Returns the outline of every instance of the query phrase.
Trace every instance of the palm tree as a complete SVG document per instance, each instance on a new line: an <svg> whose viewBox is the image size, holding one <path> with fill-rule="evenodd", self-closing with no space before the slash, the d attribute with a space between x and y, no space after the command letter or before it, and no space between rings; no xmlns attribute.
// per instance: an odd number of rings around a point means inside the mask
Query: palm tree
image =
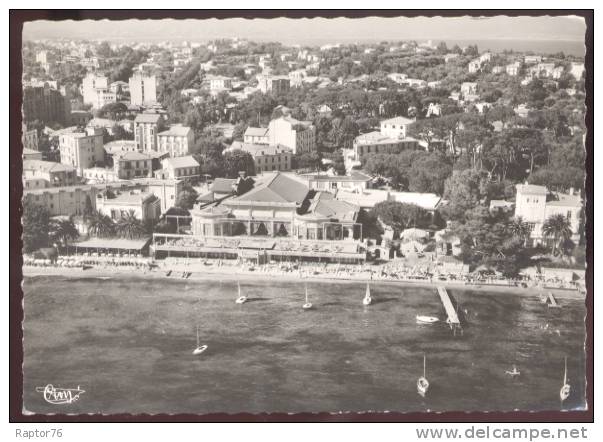
<svg viewBox="0 0 603 442"><path fill-rule="evenodd" d="M88 232L93 236L100 237L104 237L109 236L114 233L115 227L113 220L108 216L97 210L91 213L86 219L87 224L88 228Z"/></svg>
<svg viewBox="0 0 603 442"><path fill-rule="evenodd" d="M570 220L562 214L556 214L551 216L543 222L542 230L543 236L549 238L553 238L553 246L552 253L555 255L559 246L564 241L571 238L572 233Z"/></svg>
<svg viewBox="0 0 603 442"><path fill-rule="evenodd" d="M515 236L521 239L524 245L525 245L531 233L531 228L529 223L524 221L522 217L518 216L508 223L507 228L510 233Z"/></svg>
<svg viewBox="0 0 603 442"><path fill-rule="evenodd" d="M77 239L79 237L79 233L71 217L68 219L52 219L50 223L49 233L52 241L61 244L66 247L69 240L73 239Z"/></svg>
<svg viewBox="0 0 603 442"><path fill-rule="evenodd" d="M119 235L128 239L137 238L145 234L146 230L143 225L141 221L137 218L134 211L130 210L127 214L122 214L122 217L118 220L117 224L116 229Z"/></svg>

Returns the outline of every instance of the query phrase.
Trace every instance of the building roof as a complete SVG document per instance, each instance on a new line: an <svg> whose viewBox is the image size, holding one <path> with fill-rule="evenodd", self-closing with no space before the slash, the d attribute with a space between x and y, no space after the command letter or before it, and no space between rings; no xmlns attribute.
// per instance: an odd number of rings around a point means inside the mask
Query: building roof
<svg viewBox="0 0 603 442"><path fill-rule="evenodd" d="M109 154L114 154L125 151L136 150L136 141L132 140L118 140L114 141L104 144L105 153L106 152Z"/></svg>
<svg viewBox="0 0 603 442"><path fill-rule="evenodd" d="M418 206L424 209L429 211L433 211L437 209L441 201L441 197L435 194L431 193L403 192L391 192L392 199L398 202L408 204L413 204Z"/></svg>
<svg viewBox="0 0 603 442"><path fill-rule="evenodd" d="M341 222L355 222L360 208L356 205L348 202L335 199L331 193L327 192L318 192L313 199L308 212L314 213L320 216L331 219L335 219Z"/></svg>
<svg viewBox="0 0 603 442"><path fill-rule="evenodd" d="M161 118L162 118L160 114L154 113L143 113L137 115L134 121L137 123L152 123L157 124Z"/></svg>
<svg viewBox="0 0 603 442"><path fill-rule="evenodd" d="M46 172L72 172L76 169L73 166L55 162L31 159L23 160L23 170L38 170Z"/></svg>
<svg viewBox="0 0 603 442"><path fill-rule="evenodd" d="M144 153L136 151L125 151L116 155L119 157L119 160L128 161L138 161L143 160L143 161L152 159L152 157Z"/></svg>
<svg viewBox="0 0 603 442"><path fill-rule="evenodd" d="M573 207L582 207L582 198L578 195L565 194L557 192L553 192L550 196L554 199L548 200L547 199L546 206Z"/></svg>
<svg viewBox="0 0 603 442"><path fill-rule="evenodd" d="M22 155L22 156L35 155L40 155L43 154L39 151L27 148L23 148Z"/></svg>
<svg viewBox="0 0 603 442"><path fill-rule="evenodd" d="M370 176L358 171L352 171L350 175L344 175L340 176L336 175L318 174L312 174L304 175L311 181L325 181L330 182L337 181L341 182L346 181L346 182L351 181L366 182L372 179Z"/></svg>
<svg viewBox="0 0 603 442"><path fill-rule="evenodd" d="M243 136L253 136L258 137L263 136L267 136L269 130L268 128L256 127L248 127L245 132Z"/></svg>
<svg viewBox="0 0 603 442"><path fill-rule="evenodd" d="M256 144L240 142L241 141L234 141L228 150L228 151L237 150L241 150L247 152L252 156L275 155L283 153L293 153L289 147L281 145L282 144L272 145Z"/></svg>
<svg viewBox="0 0 603 442"><path fill-rule="evenodd" d="M150 241L152 237L137 239L113 238L104 238L90 237L92 238L79 242L71 243L72 246L83 248L100 248L129 250L142 250Z"/></svg>
<svg viewBox="0 0 603 442"><path fill-rule="evenodd" d="M302 182L288 175L277 172L272 179L265 181L246 193L229 201L227 204L234 203L255 203L288 203L301 204L306 197L309 191L309 187Z"/></svg>
<svg viewBox="0 0 603 442"><path fill-rule="evenodd" d="M170 166L174 168L194 167L198 167L200 166L193 156L189 155L187 156L183 156L171 158L168 158L164 160Z"/></svg>
<svg viewBox="0 0 603 442"><path fill-rule="evenodd" d="M117 122L117 121L105 118L92 118L87 124L87 126L92 127L96 127L111 128L118 123Z"/></svg>
<svg viewBox="0 0 603 442"><path fill-rule="evenodd" d="M490 207L489 205L490 210L502 208L500 209L509 209L513 207L515 203L504 200L491 200L490 203Z"/></svg>
<svg viewBox="0 0 603 442"><path fill-rule="evenodd" d="M236 182L236 179L216 178L213 182L210 189L211 191L221 193L233 193L233 186Z"/></svg>
<svg viewBox="0 0 603 442"><path fill-rule="evenodd" d="M517 192L520 192L525 195L533 195L546 196L547 190L545 186L534 185L530 184L517 184L516 186Z"/></svg>
<svg viewBox="0 0 603 442"><path fill-rule="evenodd" d="M156 135L161 136L181 136L186 137L192 130L190 127L186 126L176 125L172 125L168 130L161 132Z"/></svg>
<svg viewBox="0 0 603 442"><path fill-rule="evenodd" d="M407 125L411 124L415 122L414 120L399 116L387 120L381 121L381 124L388 124L403 125Z"/></svg>
<svg viewBox="0 0 603 442"><path fill-rule="evenodd" d="M124 192L118 190L114 192L115 194L115 198L106 198L104 203L113 204L122 204L124 205L137 204L137 205L149 199L156 199L157 197L152 193L136 191L129 190Z"/></svg>
<svg viewBox="0 0 603 442"><path fill-rule="evenodd" d="M382 135L380 131L373 131L357 136L354 141L355 144L364 145L390 144L402 143L406 141L417 141L413 138L407 137L403 139L399 138L393 138L383 135Z"/></svg>

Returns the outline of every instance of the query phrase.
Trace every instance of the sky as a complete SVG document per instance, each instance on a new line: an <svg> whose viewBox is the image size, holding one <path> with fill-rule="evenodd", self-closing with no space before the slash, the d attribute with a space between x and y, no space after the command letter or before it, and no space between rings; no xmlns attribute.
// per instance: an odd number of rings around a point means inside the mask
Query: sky
<svg viewBox="0 0 603 442"><path fill-rule="evenodd" d="M406 17L384 18L377 17L355 18L333 18L294 19L284 18L251 20L242 18L197 20L190 19L177 21L173 19L149 20L95 21L91 20L73 21L38 21L25 23L23 34L24 40L63 38L82 39L133 40L140 41L182 39L200 42L223 37L236 37L259 41L277 41L289 44L297 43L308 44L312 42L334 42L394 40L485 40L550 40L583 41L586 28L584 20L579 17L512 17L499 16L484 18L462 17L422 17L410 18Z"/></svg>

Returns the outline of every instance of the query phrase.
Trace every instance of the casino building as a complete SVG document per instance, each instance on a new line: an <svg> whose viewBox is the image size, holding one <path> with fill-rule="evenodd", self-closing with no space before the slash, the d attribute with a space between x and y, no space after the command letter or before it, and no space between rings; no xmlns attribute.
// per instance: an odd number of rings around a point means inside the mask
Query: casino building
<svg viewBox="0 0 603 442"><path fill-rule="evenodd" d="M310 189L307 179L292 174L278 172L265 175L249 191L208 204L199 204L191 212L191 235L154 234L151 250L155 257L177 256L223 258L245 258L256 262L281 261L363 262L366 258L366 250L362 238L362 226L357 221L360 208L354 204L335 199L332 193Z"/></svg>

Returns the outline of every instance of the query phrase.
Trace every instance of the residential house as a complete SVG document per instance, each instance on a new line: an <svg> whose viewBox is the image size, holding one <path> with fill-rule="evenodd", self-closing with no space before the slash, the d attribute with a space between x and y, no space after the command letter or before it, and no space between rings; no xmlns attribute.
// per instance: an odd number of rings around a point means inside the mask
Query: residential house
<svg viewBox="0 0 603 442"><path fill-rule="evenodd" d="M349 149L344 152L344 157L346 164L346 169L350 169L367 155L383 153L398 153L403 150L416 148L419 145L416 139L407 136L407 127L415 121L402 117L396 117L381 122L380 131L373 131L368 133L362 134L355 138L352 149Z"/></svg>
<svg viewBox="0 0 603 442"><path fill-rule="evenodd" d="M42 160L42 152L35 150L30 149L26 147L24 147L22 153L22 160Z"/></svg>
<svg viewBox="0 0 603 442"><path fill-rule="evenodd" d="M200 176L200 165L193 156L190 155L186 156L182 156L174 158L167 158L162 161L162 169L155 172L155 177L162 179L176 179L183 180L190 179L197 180Z"/></svg>
<svg viewBox="0 0 603 442"><path fill-rule="evenodd" d="M515 76L519 75L521 68L521 63L516 61L516 62L509 64L505 67L507 75L511 76Z"/></svg>
<svg viewBox="0 0 603 442"><path fill-rule="evenodd" d="M547 241L542 232L543 223L552 216L560 214L566 217L570 222L571 229L572 233L571 240L578 244L580 237L582 208L582 200L580 196L574 193L572 188L568 194L548 191L546 187L542 186L526 184L516 184L515 217L521 217L523 221L529 223L531 229L530 240L534 243L542 243Z"/></svg>
<svg viewBox="0 0 603 442"><path fill-rule="evenodd" d="M273 119L269 124L269 145L281 145L291 149L294 154L312 152L316 151L316 143L315 134L316 130L311 122L297 120L288 116Z"/></svg>
<svg viewBox="0 0 603 442"><path fill-rule="evenodd" d="M465 97L469 96L470 95L476 95L477 93L477 83L473 82L463 82L461 86L461 94Z"/></svg>
<svg viewBox="0 0 603 442"><path fill-rule="evenodd" d="M157 103L157 97L156 93L157 85L157 81L155 75L147 75L141 72L135 72L129 80L130 100L131 104L142 106L151 105Z"/></svg>
<svg viewBox="0 0 603 442"><path fill-rule="evenodd" d="M584 63L576 63L572 62L571 65L570 72L573 77L578 81L581 79L585 71Z"/></svg>
<svg viewBox="0 0 603 442"><path fill-rule="evenodd" d="M90 72L82 80L81 90L84 104L91 104L93 109L99 109L109 103L117 102L117 94L110 90L107 77Z"/></svg>
<svg viewBox="0 0 603 442"><path fill-rule="evenodd" d="M164 119L159 113L144 113L136 116L134 123L134 131L137 150L146 152L153 151L158 151L157 138L157 134L164 128Z"/></svg>
<svg viewBox="0 0 603 442"><path fill-rule="evenodd" d="M207 76L207 80L209 83L209 87L210 91L228 91L232 89L232 78L224 76Z"/></svg>
<svg viewBox="0 0 603 442"><path fill-rule="evenodd" d="M73 166L80 176L85 168L93 167L98 163L104 163L103 132L97 128L88 127L84 129L70 129L61 133L59 137L59 146L61 163Z"/></svg>
<svg viewBox="0 0 603 442"><path fill-rule="evenodd" d="M23 163L22 179L24 189L32 189L69 186L77 184L79 181L74 167L64 164L47 161L42 161L41 158L33 159L24 158Z"/></svg>
<svg viewBox="0 0 603 442"><path fill-rule="evenodd" d="M28 130L26 125L22 123L22 144L24 149L28 149L34 151L38 151L38 132L36 128Z"/></svg>
<svg viewBox="0 0 603 442"><path fill-rule="evenodd" d="M287 171L291 170L293 153L291 149L282 145L252 144L236 141L223 152L231 152L237 150L241 150L248 153L253 157L255 165L255 171L257 174L270 171Z"/></svg>
<svg viewBox="0 0 603 442"><path fill-rule="evenodd" d="M113 168L119 179L127 179L151 177L152 175L152 167L153 157L142 152L134 151L124 151L113 156Z"/></svg>
<svg viewBox="0 0 603 442"><path fill-rule="evenodd" d="M167 130L157 134L157 151L159 152L168 153L172 157L184 156L189 154L189 152L193 146L195 141L194 132L190 127L179 125L173 125Z"/></svg>
<svg viewBox="0 0 603 442"><path fill-rule="evenodd" d="M258 87L262 93L266 93L271 92L277 94L288 91L290 88L290 84L291 82L288 76L259 75L258 78Z"/></svg>
<svg viewBox="0 0 603 442"><path fill-rule="evenodd" d="M472 60L468 65L469 74L470 73L476 73L480 71L481 69L481 61L478 59L474 59L476 60Z"/></svg>
<svg viewBox="0 0 603 442"><path fill-rule="evenodd" d="M269 144L269 129L260 127L248 127L244 134L244 143L249 144Z"/></svg>
<svg viewBox="0 0 603 442"><path fill-rule="evenodd" d="M407 128L410 124L414 123L414 120L398 116L381 122L380 125L382 135L392 138L402 139L406 138L406 132Z"/></svg>
<svg viewBox="0 0 603 442"><path fill-rule="evenodd" d="M109 192L101 192L96 194L96 209L103 214L109 216L112 220L116 221L132 212L135 217L143 222L158 220L161 214L161 203L158 197L151 193L147 193L137 190Z"/></svg>

